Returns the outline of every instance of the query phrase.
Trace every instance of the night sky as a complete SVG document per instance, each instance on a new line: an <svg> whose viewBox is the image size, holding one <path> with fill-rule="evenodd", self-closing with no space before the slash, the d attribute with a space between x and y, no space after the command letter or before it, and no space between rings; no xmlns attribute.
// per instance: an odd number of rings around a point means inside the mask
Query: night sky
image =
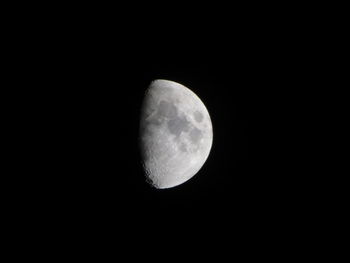
<svg viewBox="0 0 350 263"><path fill-rule="evenodd" d="M271 75L270 70L257 69L254 61L258 59L253 54L248 58L244 55L228 59L233 63L224 63L220 60L201 61L187 60L180 61L161 56L153 57L154 61L146 59L136 59L134 63L121 63L105 71L101 69L101 75L93 75L89 88L82 87L82 93L75 94L80 98L78 114L72 121L72 126L76 128L77 150L81 155L72 160L74 168L83 167L83 171L74 175L72 181L78 190L75 194L80 195L80 190L92 202L94 208L105 213L112 207L122 212L117 216L128 217L129 212L138 218L145 214L149 217L161 217L168 212L181 218L202 213L215 218L221 214L231 218L233 212L239 214L238 220L246 222L263 213L275 213L289 198L284 194L290 189L285 178L281 177L284 172L288 173L284 167L280 172L279 142L279 124L271 122L269 115L272 85L269 80ZM196 93L205 104L211 117L214 135L212 149L206 162L199 172L191 179L178 187L162 190L153 189L145 181L141 165L138 144L138 135L140 108L145 90L152 80L157 78L166 79L181 83ZM90 202L84 204L89 207Z"/></svg>
<svg viewBox="0 0 350 263"><path fill-rule="evenodd" d="M91 201L95 209L102 210L112 207L118 207L141 214L155 211L161 215L163 211L179 211L179 218L198 209L213 216L219 212L230 214L235 211L242 216L249 216L249 220L257 214L269 211L273 213L289 200L285 193L291 190L286 178L280 175L289 173L288 167L282 167L280 151L284 144L292 142L283 138L282 133L286 128L282 122L283 116L278 105L283 103L289 83L283 90L279 84L285 73L278 63L277 58L271 56L269 52L261 54L245 44L236 45L235 52L213 52L207 53L215 56L203 56L205 51L201 49L190 52L165 53L165 49L155 50L150 48L144 57L130 48L125 50L129 55L122 54L123 50L108 57L106 52L79 65L79 69L74 71L76 65L70 66L75 76L65 77L69 84L59 91L64 98L62 102L62 113L66 116L61 139L63 144L69 144L64 164L71 168L65 176L72 182L67 187L72 195L85 196L87 201L82 205L88 207ZM205 104L211 117L214 135L212 149L206 162L197 175L182 185L171 189L157 190L150 187L145 181L140 162L138 143L138 131L141 105L144 93L151 81L159 78L179 82L194 91ZM78 85L79 78L84 80Z"/></svg>
<svg viewBox="0 0 350 263"><path fill-rule="evenodd" d="M171 25L164 28L138 24L127 28L121 23L114 27L84 27L87 31L72 29L51 46L46 46L41 65L41 83L45 88L38 96L46 106L40 110L45 116L44 126L38 135L45 138L43 174L35 183L41 192L36 194L40 209L58 222L58 230L73 229L86 236L100 232L123 236L131 246L138 242L142 245L152 236L161 239L165 236L183 239L182 246L188 248L192 240L205 239L210 234L215 236L210 242L216 242L220 236L231 239L234 247L249 250L251 240L263 243L273 231L275 239L287 232L298 231L301 215L308 212L313 203L308 193L312 180L305 177L299 165L307 160L307 152L300 150L304 125L295 125L299 104L297 99L305 97L303 82L308 63L297 43L289 40L286 32L288 25L280 26L272 20L261 24L259 19L233 20L235 26L225 22L225 15L221 26L193 23L191 27ZM184 184L170 189L158 190L147 184L142 169L138 141L140 110L144 93L151 81L157 79L165 79L180 83L192 90L204 103L210 115L213 127L213 144L208 159L198 173Z"/></svg>

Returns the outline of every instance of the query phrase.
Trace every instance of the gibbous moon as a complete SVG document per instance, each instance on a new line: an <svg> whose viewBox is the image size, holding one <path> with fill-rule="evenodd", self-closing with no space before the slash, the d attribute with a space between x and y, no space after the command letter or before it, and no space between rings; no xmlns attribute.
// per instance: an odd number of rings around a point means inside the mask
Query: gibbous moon
<svg viewBox="0 0 350 263"><path fill-rule="evenodd" d="M141 110L140 129L140 146L143 165L147 181L153 186L160 189L169 188L182 184L194 176L201 168L208 157L212 144L213 138L212 123L208 112L205 106L198 96L189 89L178 83L166 80L155 80L150 85L145 94Z"/></svg>

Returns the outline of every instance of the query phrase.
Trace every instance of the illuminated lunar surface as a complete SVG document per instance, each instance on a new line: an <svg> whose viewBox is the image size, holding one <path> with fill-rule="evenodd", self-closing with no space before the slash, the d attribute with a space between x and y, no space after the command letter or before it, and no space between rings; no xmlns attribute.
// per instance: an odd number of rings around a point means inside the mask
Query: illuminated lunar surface
<svg viewBox="0 0 350 263"><path fill-rule="evenodd" d="M155 80L150 85L145 94L141 110L140 129L140 146L143 165L147 181L153 186L160 189L169 188L180 185L194 176L201 168L207 159L212 145L213 135L211 120L208 112L205 106L198 96L189 89L178 83L166 80Z"/></svg>

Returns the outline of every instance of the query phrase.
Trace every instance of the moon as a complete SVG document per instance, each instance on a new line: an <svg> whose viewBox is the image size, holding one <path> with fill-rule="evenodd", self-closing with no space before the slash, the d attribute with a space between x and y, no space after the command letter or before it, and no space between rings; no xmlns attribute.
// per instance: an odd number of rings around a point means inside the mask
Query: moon
<svg viewBox="0 0 350 263"><path fill-rule="evenodd" d="M172 81L159 79L153 81L146 90L141 109L140 128L139 132L142 163L146 177L147 182L151 184L154 188L162 189L174 187L184 183L194 176L201 169L208 157L212 146L213 136L213 132L211 120L208 112L204 104L194 92L182 85Z"/></svg>

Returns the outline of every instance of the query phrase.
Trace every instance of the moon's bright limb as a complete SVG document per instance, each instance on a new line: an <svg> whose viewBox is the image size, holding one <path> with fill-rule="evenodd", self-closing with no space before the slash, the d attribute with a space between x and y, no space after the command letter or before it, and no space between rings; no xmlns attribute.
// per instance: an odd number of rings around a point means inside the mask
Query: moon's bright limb
<svg viewBox="0 0 350 263"><path fill-rule="evenodd" d="M141 112L140 129L140 145L143 164L146 176L149 182L156 188L170 188L184 183L196 174L204 164L209 154L212 145L213 135L211 120L208 112L202 101L198 98L196 94L181 84L172 81L164 80L155 80L150 85L146 92L143 103Z"/></svg>

